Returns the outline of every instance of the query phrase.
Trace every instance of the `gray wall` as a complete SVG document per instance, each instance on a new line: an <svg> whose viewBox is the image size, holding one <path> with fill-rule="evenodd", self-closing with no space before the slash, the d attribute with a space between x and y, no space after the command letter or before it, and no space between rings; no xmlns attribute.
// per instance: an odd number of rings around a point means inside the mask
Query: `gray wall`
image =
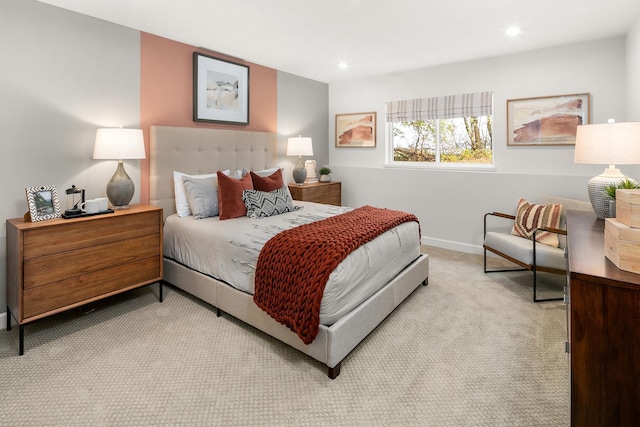
<svg viewBox="0 0 640 427"><path fill-rule="evenodd" d="M139 127L140 91L140 32L30 0L1 0L0 5L0 51L3 55L0 70L0 124L3 154L0 158L2 181L0 185L0 217L2 221L0 236L0 307L6 307L5 293L6 273L6 218L21 217L27 210L25 186L56 185L63 209L67 206L64 190L73 184L86 189L88 198L104 196L106 183L116 168L116 161L93 161L92 156L96 129L100 127ZM139 184L139 160L124 165L135 183ZM137 193L133 201L140 200Z"/></svg>
<svg viewBox="0 0 640 427"><path fill-rule="evenodd" d="M604 165L579 165L573 163L574 146L516 147L506 145L506 100L511 99L587 92L591 94L592 123L602 123L612 116L618 121L628 120L626 97L627 92L626 43L624 37L511 55L332 84L329 88L329 116L340 113L376 111L378 115L377 148L370 149L329 148L332 177L342 181L343 203L352 206L371 204L410 211L418 216L421 222L423 241L429 244L471 252L481 252L484 213L495 210L514 213L517 200L522 196L534 201L544 194L549 194L587 200L586 181L604 170ZM384 106L386 101L473 92L494 91L494 140L495 170L490 172L415 169L411 170L385 167L385 134ZM620 166L624 174L640 179L637 166ZM328 124L332 135L334 125L331 119ZM636 70L633 79L638 79L640 75Z"/></svg>
<svg viewBox="0 0 640 427"><path fill-rule="evenodd" d="M628 121L640 121L640 16L626 38L626 65L627 69L626 73L628 117Z"/></svg>
<svg viewBox="0 0 640 427"><path fill-rule="evenodd" d="M278 107L277 118L278 138L280 150L281 165L285 170L285 179L292 182L292 170L296 162L295 158L285 157L287 139L298 135L312 137L314 157L304 158L315 160L317 168L329 163L328 146L329 142L328 133L328 84L304 78L291 74L279 71L277 81L277 91Z"/></svg>

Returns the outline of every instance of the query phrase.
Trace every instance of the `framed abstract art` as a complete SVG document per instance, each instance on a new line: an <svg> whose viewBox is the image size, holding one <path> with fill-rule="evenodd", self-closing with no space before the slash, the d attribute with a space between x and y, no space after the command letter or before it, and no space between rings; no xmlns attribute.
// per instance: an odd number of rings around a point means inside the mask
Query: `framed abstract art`
<svg viewBox="0 0 640 427"><path fill-rule="evenodd" d="M507 145L515 146L532 145L574 145L577 126L590 123L590 97L589 93L516 99L507 99Z"/></svg>
<svg viewBox="0 0 640 427"><path fill-rule="evenodd" d="M196 52L193 52L193 120L203 122L217 122L248 125L249 121L249 67L244 65L224 60Z"/></svg>

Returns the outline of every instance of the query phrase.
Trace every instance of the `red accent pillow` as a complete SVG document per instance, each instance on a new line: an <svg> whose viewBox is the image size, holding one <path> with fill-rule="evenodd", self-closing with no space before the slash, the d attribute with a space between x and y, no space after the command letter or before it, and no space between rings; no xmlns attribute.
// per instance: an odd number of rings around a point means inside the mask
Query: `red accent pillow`
<svg viewBox="0 0 640 427"><path fill-rule="evenodd" d="M249 173L240 179L232 178L219 171L217 172L218 180L218 193L219 215L219 219L222 220L246 216L246 207L242 198L242 194L244 190L253 190L253 184Z"/></svg>
<svg viewBox="0 0 640 427"><path fill-rule="evenodd" d="M260 191L269 192L276 190L284 186L284 183L282 175L282 171L283 170L279 169L267 177L261 176L252 171L250 171L251 178L253 183L253 189Z"/></svg>

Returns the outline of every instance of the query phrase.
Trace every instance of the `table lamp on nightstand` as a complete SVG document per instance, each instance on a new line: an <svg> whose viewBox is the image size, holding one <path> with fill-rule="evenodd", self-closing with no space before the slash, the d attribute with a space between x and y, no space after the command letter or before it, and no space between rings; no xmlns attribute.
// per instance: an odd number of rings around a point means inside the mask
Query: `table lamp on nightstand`
<svg viewBox="0 0 640 427"><path fill-rule="evenodd" d="M118 165L116 171L108 183L106 188L107 196L112 205L113 209L127 209L134 194L135 188L134 183L124 169L123 159L145 159L145 151L143 133L141 129L108 128L106 129L98 129L95 141L93 159L101 159L118 160Z"/></svg>
<svg viewBox="0 0 640 427"><path fill-rule="evenodd" d="M313 156L312 138L308 137L303 137L300 136L296 137L288 138L286 156L298 156L298 160L293 172L293 176L294 180L297 185L302 185L305 181L307 173L302 157L303 156Z"/></svg>

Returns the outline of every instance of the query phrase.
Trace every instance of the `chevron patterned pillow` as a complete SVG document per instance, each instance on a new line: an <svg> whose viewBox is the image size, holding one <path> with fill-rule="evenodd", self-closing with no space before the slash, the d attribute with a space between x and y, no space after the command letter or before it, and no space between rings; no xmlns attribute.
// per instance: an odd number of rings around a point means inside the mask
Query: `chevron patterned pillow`
<svg viewBox="0 0 640 427"><path fill-rule="evenodd" d="M247 210L247 216L251 218L263 218L297 210L298 208L293 205L293 201L290 196L287 187L285 186L269 192L254 190L244 190L242 196L245 205Z"/></svg>
<svg viewBox="0 0 640 427"><path fill-rule="evenodd" d="M558 204L540 205L529 203L526 199L522 198L518 201L516 217L511 234L530 239L535 229L541 227L558 229L560 224L562 205ZM536 241L553 247L558 247L559 243L558 234L549 232L540 232L536 234Z"/></svg>

